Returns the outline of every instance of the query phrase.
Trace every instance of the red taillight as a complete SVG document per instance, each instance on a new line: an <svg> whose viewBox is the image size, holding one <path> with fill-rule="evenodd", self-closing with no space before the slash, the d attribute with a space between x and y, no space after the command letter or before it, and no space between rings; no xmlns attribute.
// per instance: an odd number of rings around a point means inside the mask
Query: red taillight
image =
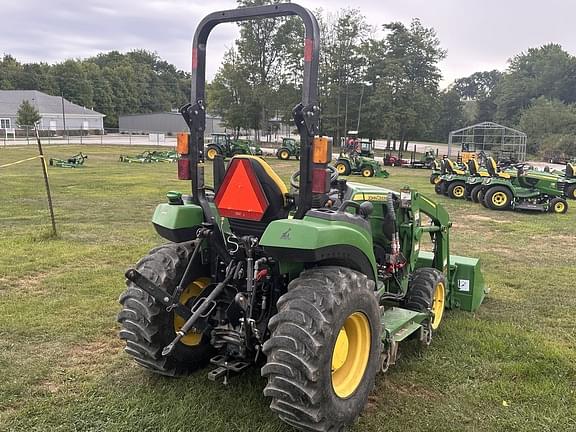
<svg viewBox="0 0 576 432"><path fill-rule="evenodd" d="M314 168L312 172L312 193L317 194L324 194L329 192L330 188L330 170L323 168Z"/></svg>
<svg viewBox="0 0 576 432"><path fill-rule="evenodd" d="M178 160L178 179L181 180L191 180L190 169L190 161L191 160L182 158Z"/></svg>

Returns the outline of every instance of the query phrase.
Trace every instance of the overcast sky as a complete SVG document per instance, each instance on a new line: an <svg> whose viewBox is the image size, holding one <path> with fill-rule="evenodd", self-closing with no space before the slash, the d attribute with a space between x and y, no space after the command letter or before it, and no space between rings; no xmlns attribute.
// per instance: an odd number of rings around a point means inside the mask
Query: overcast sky
<svg viewBox="0 0 576 432"><path fill-rule="evenodd" d="M157 52L161 57L186 71L190 70L190 45L195 26L204 15L215 10L235 8L235 0L20 0L16 1L0 0L2 4L0 27L0 50L26 62L57 62L69 58L81 58L111 50L128 51L134 49L144 49ZM328 12L347 7L357 7L367 18L370 24L376 26L392 21L408 22L415 17L420 18L425 26L435 27L443 48L449 52L447 58L441 65L445 86L455 79L482 70L505 69L507 60L512 56L531 47L536 47L549 42L559 43L569 52L576 53L576 33L573 20L576 15L576 2L569 0L485 0L479 1L447 0L299 0L300 4L310 9L322 8ZM208 48L208 76L212 76L218 68L224 49L232 46L238 30L234 24L221 24L211 33Z"/></svg>

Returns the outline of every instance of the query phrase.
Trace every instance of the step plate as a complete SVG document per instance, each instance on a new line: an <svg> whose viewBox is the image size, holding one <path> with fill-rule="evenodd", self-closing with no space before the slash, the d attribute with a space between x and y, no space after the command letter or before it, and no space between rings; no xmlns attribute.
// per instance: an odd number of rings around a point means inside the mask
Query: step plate
<svg viewBox="0 0 576 432"><path fill-rule="evenodd" d="M390 335L395 341L399 342L405 339L421 327L421 322L427 318L427 314L401 308L394 307L384 311L381 319L385 332Z"/></svg>

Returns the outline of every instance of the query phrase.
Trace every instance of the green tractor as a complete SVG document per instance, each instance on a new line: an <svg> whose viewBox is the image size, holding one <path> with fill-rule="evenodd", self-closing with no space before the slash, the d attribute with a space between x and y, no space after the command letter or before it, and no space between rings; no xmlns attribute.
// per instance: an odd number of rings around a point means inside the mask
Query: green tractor
<svg viewBox="0 0 576 432"><path fill-rule="evenodd" d="M339 174L344 176L355 175L360 175L363 177L380 177L385 178L389 177L389 173L384 169L380 165L376 160L360 156L356 154L350 154L340 153L340 154L335 164L336 169Z"/></svg>
<svg viewBox="0 0 576 432"><path fill-rule="evenodd" d="M564 192L563 187L559 185L557 177L532 170L527 170L524 165L516 165L516 172L512 174L508 172L499 170L495 160L489 156L486 167L490 176L482 181L482 187L477 196L480 203L486 207L495 210L523 210L549 212L563 214L568 210L568 202L563 198Z"/></svg>
<svg viewBox="0 0 576 432"><path fill-rule="evenodd" d="M483 188L483 181L488 177L490 177L490 175L486 169L481 168L479 163L476 158L471 158L467 160L468 173L468 177L465 184L465 198L477 203L479 202L478 196Z"/></svg>
<svg viewBox="0 0 576 432"><path fill-rule="evenodd" d="M300 145L297 139L284 137L282 141L281 147L277 150L276 155L278 159L284 160L288 160L292 157L299 158L300 150Z"/></svg>
<svg viewBox="0 0 576 432"><path fill-rule="evenodd" d="M468 179L468 174L464 168L458 165L448 158L444 158L441 163L442 168L441 170L441 174L434 184L436 193L446 195L451 198L456 199L464 199L466 195L466 182Z"/></svg>
<svg viewBox="0 0 576 432"><path fill-rule="evenodd" d="M445 309L477 310L486 293L478 259L449 255L450 217L442 207L408 187L398 192L374 186L346 182L331 165L331 140L320 137L317 86L320 41L318 24L311 12L293 3L280 3L268 6L248 7L209 14L199 25L193 41L192 102L180 110L190 129L188 145L179 146L178 178L191 181L191 194L167 193L168 201L158 206L151 221L160 236L171 242L155 248L126 273L127 288L120 298L120 336L125 342L125 351L142 367L156 373L171 376L188 374L210 363L214 367L207 375L212 380L224 379L249 367L261 367L261 374L268 380L263 394L271 399L270 408L285 422L303 431L338 431L354 421L366 405L378 371L385 372L396 360L400 342L410 339L427 347L442 323ZM305 22L305 47L302 101L292 110L301 143L299 171L292 176L293 192L289 192L283 181L262 158L246 155L235 155L225 169L223 158L214 158L214 189L205 187L202 139L205 117L205 84L206 42L212 28L221 22L298 15ZM420 251L420 240L433 239L433 252Z"/></svg>
<svg viewBox="0 0 576 432"><path fill-rule="evenodd" d="M263 154L261 149L258 145L254 145L250 140L236 139L235 141L231 135L224 133L212 133L211 138L211 142L206 147L205 152L207 160L214 160L216 156L228 157L232 157L240 154L259 155Z"/></svg>
<svg viewBox="0 0 576 432"><path fill-rule="evenodd" d="M435 185L440 182L441 178L441 176L445 174L443 170L443 164L442 162L435 159L432 163L432 172L429 178L430 183L434 185Z"/></svg>
<svg viewBox="0 0 576 432"><path fill-rule="evenodd" d="M576 200L576 164L571 162L567 162L565 170L556 175L556 179L559 190L560 189L564 192L564 196L570 199ZM550 175L555 175L551 173Z"/></svg>
<svg viewBox="0 0 576 432"><path fill-rule="evenodd" d="M363 177L380 177L385 178L389 177L389 173L374 159L374 141L363 139L365 140L357 139L357 131L349 131L346 139L341 141L340 152L339 156L334 165L338 173L343 176L356 175L360 175Z"/></svg>
<svg viewBox="0 0 576 432"><path fill-rule="evenodd" d="M49 165L51 166L65 168L74 168L83 167L86 159L89 157L80 152L66 159L62 159L52 158L49 159Z"/></svg>

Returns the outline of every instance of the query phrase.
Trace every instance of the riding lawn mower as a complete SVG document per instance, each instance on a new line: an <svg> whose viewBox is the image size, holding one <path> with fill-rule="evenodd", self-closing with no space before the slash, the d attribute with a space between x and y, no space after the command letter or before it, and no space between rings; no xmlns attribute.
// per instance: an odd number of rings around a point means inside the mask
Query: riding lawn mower
<svg viewBox="0 0 576 432"><path fill-rule="evenodd" d="M445 309L477 310L484 298L485 290L479 259L450 255L450 217L441 206L407 186L398 191L346 181L329 164L332 157L331 139L320 136L317 91L320 38L319 26L312 13L293 2L215 12L202 19L193 40L191 103L179 109L191 132L178 136L178 179L191 181L191 193L168 192L167 201L156 208L152 221L157 233L170 243L155 248L126 273L127 289L121 296L120 337L126 342L125 351L140 365L155 373L172 376L185 375L211 363L210 380L223 380L250 367L259 367L267 382L263 394L271 399L270 408L285 422L303 431L338 431L355 420L366 404L378 371L384 372L396 362L400 343L409 340L426 348L443 321ZM299 171L293 175L291 192L264 159L250 155L234 155L226 168L222 157L213 158L214 182L212 189L205 185L203 141L206 114L205 99L206 42L212 29L221 23L294 15L302 19L305 30L302 100L293 110L293 118L301 139ZM420 243L427 238L433 242L432 252L420 251Z"/></svg>

